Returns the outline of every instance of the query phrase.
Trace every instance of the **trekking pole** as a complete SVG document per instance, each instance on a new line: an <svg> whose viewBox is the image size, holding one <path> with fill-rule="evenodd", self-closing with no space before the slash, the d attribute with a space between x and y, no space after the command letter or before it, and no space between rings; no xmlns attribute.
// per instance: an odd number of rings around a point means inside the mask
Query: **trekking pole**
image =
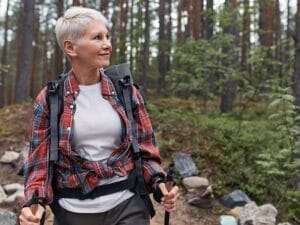
<svg viewBox="0 0 300 225"><path fill-rule="evenodd" d="M172 188L174 184L173 178L174 174L173 170L170 167L167 174L166 183L166 187L169 192ZM169 225L170 213L166 211L165 210L164 225Z"/></svg>

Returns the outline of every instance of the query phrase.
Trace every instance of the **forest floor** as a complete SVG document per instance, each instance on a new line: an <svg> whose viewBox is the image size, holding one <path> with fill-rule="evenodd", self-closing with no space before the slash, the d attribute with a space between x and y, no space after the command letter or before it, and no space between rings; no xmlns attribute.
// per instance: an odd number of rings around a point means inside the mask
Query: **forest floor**
<svg viewBox="0 0 300 225"><path fill-rule="evenodd" d="M21 152L29 139L29 129L32 111L32 103L28 101L28 103L6 107L0 110L0 158L5 151L12 150L19 152ZM177 203L177 210L170 215L170 225L215 225L219 224L219 217L214 206L211 210L200 209L190 205L185 201L183 189L180 186L181 196ZM22 176L19 176L18 173L22 166L22 160L20 160L15 164L4 164L0 163L0 185L3 185L17 182L22 184L23 180ZM164 209L154 201L154 205L156 209L156 216L151 221L151 225L159 225L164 223ZM0 208L3 208L16 211L11 206L0 205ZM215 204L218 204L216 200Z"/></svg>

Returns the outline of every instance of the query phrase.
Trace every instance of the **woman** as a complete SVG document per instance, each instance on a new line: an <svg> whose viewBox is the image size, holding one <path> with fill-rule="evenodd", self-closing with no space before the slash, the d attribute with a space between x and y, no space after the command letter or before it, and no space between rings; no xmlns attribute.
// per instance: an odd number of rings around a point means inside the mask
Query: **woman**
<svg viewBox="0 0 300 225"><path fill-rule="evenodd" d="M102 68L109 66L112 48L107 27L107 21L100 12L92 9L77 7L72 7L65 12L64 16L58 19L55 30L58 44L70 60L72 68L64 82L64 99L63 112L60 118L59 129L60 134L59 147L60 151L58 161L55 166L54 176L52 184L48 176L48 152L50 134L49 123L49 109L46 98L47 88L43 89L38 95L34 104L34 112L32 126L30 152L24 165L25 179L25 197L27 202L19 217L21 225L28 225L39 224L44 212L44 206L51 203L57 192L63 188L79 188L83 194L87 194L96 188L106 184L111 184L126 180L134 167L133 157L130 148L132 138L129 126L130 122L118 100L109 78L102 72ZM58 200L58 205L62 210L64 219L71 225L133 224L135 223L140 225L149 224L150 217L144 203L138 194L129 189L126 189L91 199L67 198L63 197ZM152 127L140 94L133 86L133 110L136 120L138 145L143 155L143 172L148 191L149 190L162 195L161 203L168 212L175 211L175 202L179 195L177 186L168 191L164 182L165 173L161 166L159 153L156 147ZM38 204L33 204L34 194L38 194Z"/></svg>

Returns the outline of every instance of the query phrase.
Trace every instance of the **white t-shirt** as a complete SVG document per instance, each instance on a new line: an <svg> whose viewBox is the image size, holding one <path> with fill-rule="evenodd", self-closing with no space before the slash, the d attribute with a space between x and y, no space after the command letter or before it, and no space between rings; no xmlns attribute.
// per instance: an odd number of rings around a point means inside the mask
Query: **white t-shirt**
<svg viewBox="0 0 300 225"><path fill-rule="evenodd" d="M92 161L97 161L108 158L113 151L121 144L121 121L119 115L109 102L102 97L101 90L101 83L97 83L92 85L79 85L80 91L75 101L76 109L74 117L72 136L72 146L82 157ZM134 195L130 190L125 190L120 192L98 197L94 199L89 199L83 200L68 198L61 198L58 203L66 210L77 213L98 213L108 211ZM102 179L99 183L99 185L112 183L127 179L127 177L120 177L116 176L108 179Z"/></svg>

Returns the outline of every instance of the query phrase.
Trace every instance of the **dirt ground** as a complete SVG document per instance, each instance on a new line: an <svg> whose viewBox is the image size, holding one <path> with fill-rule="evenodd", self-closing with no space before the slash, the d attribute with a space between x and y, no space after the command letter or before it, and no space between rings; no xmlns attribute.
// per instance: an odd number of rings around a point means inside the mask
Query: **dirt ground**
<svg viewBox="0 0 300 225"><path fill-rule="evenodd" d="M25 145L28 141L29 131L28 129L30 124L32 109L32 103L26 103L26 104L11 106L0 110L0 158L5 151L10 150L21 152ZM199 209L193 206L188 205L185 200L182 188L180 188L182 196L180 198L177 203L177 210L170 215L170 225L219 225L217 213L210 210ZM14 164L4 164L0 163L0 184L3 185L16 182L23 183L23 177L17 174L20 170L22 165L22 161L21 159ZM151 225L159 225L164 224L164 211L162 206L153 201L156 211L156 216L151 221ZM3 208L11 210L18 211L18 207L4 205L0 205L0 208ZM49 213L48 223L45 225L52 225L52 218Z"/></svg>

